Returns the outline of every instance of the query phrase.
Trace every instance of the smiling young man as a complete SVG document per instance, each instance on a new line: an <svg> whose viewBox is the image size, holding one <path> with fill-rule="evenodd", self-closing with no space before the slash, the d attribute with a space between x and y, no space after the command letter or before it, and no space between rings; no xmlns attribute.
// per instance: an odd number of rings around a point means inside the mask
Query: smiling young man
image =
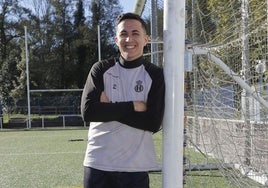
<svg viewBox="0 0 268 188"><path fill-rule="evenodd" d="M146 61L143 57L143 48L148 43L149 37L146 31L146 24L138 15L131 13L126 13L118 17L116 25L116 33L115 40L120 52L120 57L102 61L94 64L90 71L83 91L81 103L81 111L84 121L90 122L88 134L88 143L84 161L84 188L149 188L149 180L148 171L160 169L157 163L153 142L152 135L160 129L164 111L164 97L165 89L163 71L162 69Z"/></svg>

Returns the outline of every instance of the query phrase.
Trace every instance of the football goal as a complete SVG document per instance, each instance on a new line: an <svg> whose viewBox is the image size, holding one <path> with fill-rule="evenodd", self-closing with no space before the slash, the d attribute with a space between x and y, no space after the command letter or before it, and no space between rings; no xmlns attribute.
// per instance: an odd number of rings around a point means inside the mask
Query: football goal
<svg viewBox="0 0 268 188"><path fill-rule="evenodd" d="M185 17L185 73L184 77L185 95L184 105L185 109L185 134L184 143L185 149L183 162L184 166L184 187L264 187L268 185L268 71L266 70L268 57L267 49L268 45L268 0L262 0L186 0ZM162 54L158 52L163 49L163 25L164 0L147 0L140 2L135 11L140 14L151 23L151 54L153 63L162 64Z"/></svg>

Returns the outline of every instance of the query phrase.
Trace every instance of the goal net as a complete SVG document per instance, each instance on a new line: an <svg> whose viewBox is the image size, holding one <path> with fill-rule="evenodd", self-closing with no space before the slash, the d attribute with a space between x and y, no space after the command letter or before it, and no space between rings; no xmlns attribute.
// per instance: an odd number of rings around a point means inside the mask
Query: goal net
<svg viewBox="0 0 268 188"><path fill-rule="evenodd" d="M267 50L268 46L268 0L186 0L186 11L185 86L185 144L186 148L184 157L185 169L185 178L184 187L263 187L268 184L268 71L266 71L268 56ZM150 21L151 29L153 51L152 55L162 50L163 32L163 0L147 0L144 5L142 16ZM157 64L163 60L157 57Z"/></svg>

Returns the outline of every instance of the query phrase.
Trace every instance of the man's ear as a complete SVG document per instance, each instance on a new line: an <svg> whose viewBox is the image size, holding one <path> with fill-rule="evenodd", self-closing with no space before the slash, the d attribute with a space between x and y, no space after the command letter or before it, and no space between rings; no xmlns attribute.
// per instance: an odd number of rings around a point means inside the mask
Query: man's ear
<svg viewBox="0 0 268 188"><path fill-rule="evenodd" d="M118 47L118 39L115 35L114 40L115 42Z"/></svg>
<svg viewBox="0 0 268 188"><path fill-rule="evenodd" d="M148 43L150 39L150 36L149 35L145 35L145 42L144 46L146 46Z"/></svg>

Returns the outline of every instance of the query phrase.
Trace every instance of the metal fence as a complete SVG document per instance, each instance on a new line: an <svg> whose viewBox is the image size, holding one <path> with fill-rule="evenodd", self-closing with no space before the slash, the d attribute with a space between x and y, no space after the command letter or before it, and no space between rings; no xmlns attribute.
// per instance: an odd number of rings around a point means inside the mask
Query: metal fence
<svg viewBox="0 0 268 188"><path fill-rule="evenodd" d="M34 116L31 120L31 128L43 128L41 129L50 128L60 128L81 127L87 127L87 123L83 121L81 115L72 115L70 114L62 115L57 114L59 115L53 116ZM16 129L26 129L29 127L28 124L28 120L26 115L24 116L8 118L8 123L3 123L3 117L0 117L0 126L1 130Z"/></svg>

